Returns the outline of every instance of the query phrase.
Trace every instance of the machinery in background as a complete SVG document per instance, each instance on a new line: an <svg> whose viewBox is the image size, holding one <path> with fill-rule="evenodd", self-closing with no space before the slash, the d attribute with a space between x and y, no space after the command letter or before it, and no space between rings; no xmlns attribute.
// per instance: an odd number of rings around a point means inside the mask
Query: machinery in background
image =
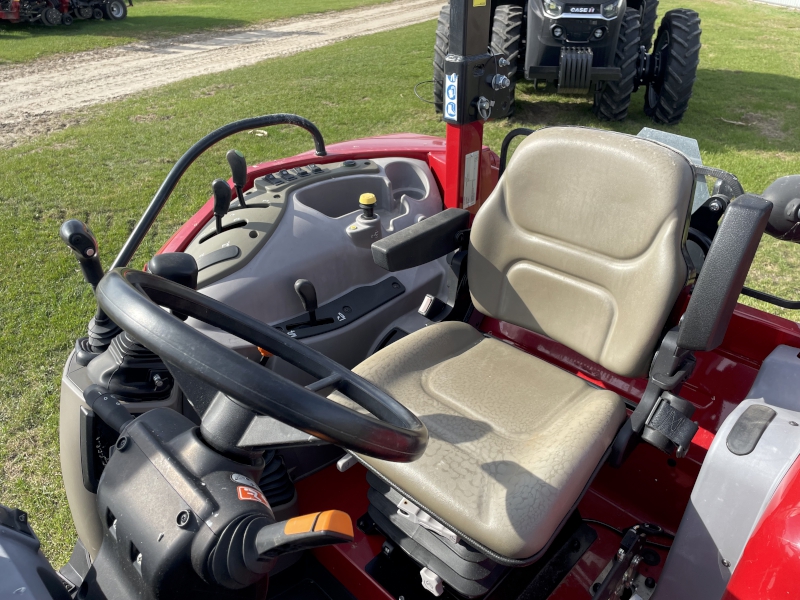
<svg viewBox="0 0 800 600"><path fill-rule="evenodd" d="M128 4L123 0L0 0L0 21L7 21L13 23L40 23L45 26L70 25L76 20L85 20L89 19L118 21L126 18L128 6L133 6L132 0L127 0Z"/></svg>
<svg viewBox="0 0 800 600"><path fill-rule="evenodd" d="M504 0L492 2L493 18L491 37L491 51L509 64L509 80L502 82L513 90L516 80L531 80L536 89L551 83L562 94L593 95L593 112L600 120L621 121L627 117L632 95L642 86L646 86L644 111L655 123L672 125L681 121L691 98L699 60L701 28L699 15L691 9L672 9L665 14L653 42L657 17L658 0L535 0L509 2ZM448 101L445 97L445 57L450 53L449 44L451 5L445 5L440 13L434 50L434 100L438 111L448 116Z"/></svg>

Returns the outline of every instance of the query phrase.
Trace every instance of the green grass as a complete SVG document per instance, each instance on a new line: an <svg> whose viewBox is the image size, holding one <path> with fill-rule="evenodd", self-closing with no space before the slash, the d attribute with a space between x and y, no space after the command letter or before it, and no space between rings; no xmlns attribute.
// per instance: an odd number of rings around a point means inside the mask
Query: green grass
<svg viewBox="0 0 800 600"><path fill-rule="evenodd" d="M258 114L291 111L316 121L329 143L364 136L402 132L443 135L445 128L430 108L413 97L413 84L430 77L434 23L430 22L224 73L193 79L80 113L79 124L0 154L0 399L0 502L28 509L48 555L57 565L66 560L75 536L60 479L57 424L61 367L76 338L83 334L94 303L73 258L57 238L59 223L70 217L87 221L100 240L102 258L109 264L174 161L200 136L229 121ZM800 14L737 0L696 0L692 6L702 13L705 43L695 95L685 121L671 131L698 138L706 163L737 173L748 190L759 192L778 176L800 172ZM312 148L308 134L291 127L270 128L268 137L241 134L203 156L189 171L133 262L139 266L209 197L211 179L228 175L224 152L233 145L244 152L250 163L286 156ZM596 126L588 100L532 94L529 86L521 85L515 119L487 124L485 141L496 150L511 127L570 123ZM756 287L800 299L800 286L794 274L800 266L798 247L765 239L749 281ZM607 127L631 133L653 124L643 116L640 90L627 122ZM723 119L753 124L727 124ZM677 5L670 0L662 12ZM258 82L281 82L268 87Z"/></svg>
<svg viewBox="0 0 800 600"><path fill-rule="evenodd" d="M75 20L72 26L46 27L38 23L22 23L16 24L0 21L0 65L23 62L53 54L68 53L115 46L137 41L157 39L207 30L233 28L306 14L339 10L384 2L389 0L325 0L321 2L314 0L135 0L135 6L128 9L128 18L121 21Z"/></svg>

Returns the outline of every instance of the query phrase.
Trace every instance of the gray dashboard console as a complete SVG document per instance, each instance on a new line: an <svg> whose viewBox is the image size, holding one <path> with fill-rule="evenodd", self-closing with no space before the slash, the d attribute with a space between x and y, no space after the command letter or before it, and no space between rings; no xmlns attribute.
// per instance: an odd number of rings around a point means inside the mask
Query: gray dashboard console
<svg viewBox="0 0 800 600"><path fill-rule="evenodd" d="M254 187L244 194L246 207L241 207L237 199L232 203L230 212L222 218L223 232L217 235L214 219L204 226L184 252L194 256L198 264L198 287L201 288L220 279L241 268L251 260L273 234L285 211L287 198L299 189L333 179L358 175L379 174L379 168L372 161L363 160L321 165L311 165L269 174L255 180ZM357 208L358 198L349 198L332 189L328 195L329 203L317 202L319 208L349 204L351 211ZM343 192L348 186L337 185Z"/></svg>

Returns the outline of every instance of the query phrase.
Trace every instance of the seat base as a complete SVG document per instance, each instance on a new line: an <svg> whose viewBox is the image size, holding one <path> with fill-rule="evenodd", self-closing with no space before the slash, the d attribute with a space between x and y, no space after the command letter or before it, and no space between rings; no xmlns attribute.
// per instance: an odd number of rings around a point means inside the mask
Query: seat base
<svg viewBox="0 0 800 600"><path fill-rule="evenodd" d="M367 568L371 576L396 598L402 596L409 600L432 597L430 592L422 587L420 570L427 569L442 579L446 598L484 598L488 600L508 600L517 599L534 600L547 598L567 575L598 536L595 530L583 522L577 510L573 510L560 532L555 536L546 552L533 564L516 568L499 564L462 539L455 543L401 515L397 508L404 497L395 489L372 473L367 473L369 503L367 523L373 524L384 535L394 548L390 554L379 555ZM404 575L397 577L398 570Z"/></svg>

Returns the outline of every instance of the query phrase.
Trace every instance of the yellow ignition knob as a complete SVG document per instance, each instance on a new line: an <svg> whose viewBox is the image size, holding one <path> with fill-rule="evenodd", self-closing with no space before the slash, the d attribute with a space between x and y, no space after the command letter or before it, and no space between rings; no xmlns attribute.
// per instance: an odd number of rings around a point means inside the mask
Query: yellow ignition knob
<svg viewBox="0 0 800 600"><path fill-rule="evenodd" d="M377 200L375 195L371 193L365 193L360 196L359 203L363 205L372 205L376 204Z"/></svg>

